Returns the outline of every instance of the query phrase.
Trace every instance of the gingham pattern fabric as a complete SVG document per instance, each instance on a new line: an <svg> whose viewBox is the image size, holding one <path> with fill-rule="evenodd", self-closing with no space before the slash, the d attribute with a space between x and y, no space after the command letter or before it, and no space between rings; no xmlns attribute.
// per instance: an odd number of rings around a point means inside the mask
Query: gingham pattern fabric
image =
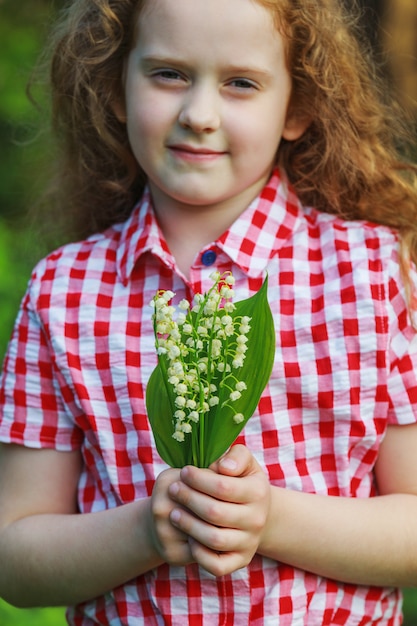
<svg viewBox="0 0 417 626"><path fill-rule="evenodd" d="M346 221L302 207L277 171L261 194L220 239L200 252L194 263L189 282L178 272L152 212L148 193L127 222L88 240L63 247L38 265L20 311L5 363L0 396L0 440L35 447L52 447L63 451L81 447L86 464L79 485L79 506L82 513L111 508L151 494L155 478L165 467L156 451L145 412L145 387L156 361L149 303L157 289L172 289L178 301L208 289L213 269L234 271L236 302L258 291L267 271L269 278L269 297L276 327L276 358L272 376L255 413L239 438L253 453L274 485L307 492L354 497L375 496L373 468L387 424L413 424L417 414L417 356L415 335L410 326L397 259L397 239L387 228ZM69 611L69 624L208 626L226 625L247 626L399 625L401 621L401 601L399 591L340 584L256 555L250 565L229 576L216 579L194 565L184 568L164 565L99 598Z"/></svg>

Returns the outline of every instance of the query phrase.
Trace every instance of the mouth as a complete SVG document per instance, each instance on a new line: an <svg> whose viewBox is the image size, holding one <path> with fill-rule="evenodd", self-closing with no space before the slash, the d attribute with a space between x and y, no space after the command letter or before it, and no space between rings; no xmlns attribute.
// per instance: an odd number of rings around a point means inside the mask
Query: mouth
<svg viewBox="0 0 417 626"><path fill-rule="evenodd" d="M168 145L168 150L177 158L188 161L213 161L225 155L226 151L215 150L206 147L183 144L174 144L172 145Z"/></svg>

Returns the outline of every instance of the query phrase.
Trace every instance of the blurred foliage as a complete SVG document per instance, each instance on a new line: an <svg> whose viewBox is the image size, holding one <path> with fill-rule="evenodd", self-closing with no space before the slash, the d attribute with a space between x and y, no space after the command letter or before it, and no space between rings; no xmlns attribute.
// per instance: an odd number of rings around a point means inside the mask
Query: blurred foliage
<svg viewBox="0 0 417 626"><path fill-rule="evenodd" d="M404 619L403 626L417 626L417 589L408 589L404 591Z"/></svg>
<svg viewBox="0 0 417 626"><path fill-rule="evenodd" d="M37 58L44 42L47 30L55 10L62 2L47 0L0 0L0 157L0 361L1 363L17 310L33 265L43 252L42 245L28 226L28 209L34 201L39 189L39 181L44 180L46 175L42 164L48 162L44 144L38 129L42 126L41 114L29 100L26 91Z"/></svg>
<svg viewBox="0 0 417 626"><path fill-rule="evenodd" d="M43 44L48 27L56 9L64 4L64 0L0 0L0 233L0 362L3 357L19 304L32 268L42 251L42 243L37 240L36 231L28 224L27 209L34 200L45 177L43 165L48 159L48 144L36 135L36 129L42 121L26 94L26 87L35 61ZM60 626L65 623L64 610L55 608L19 610L0 600L0 626ZM404 626L417 626L417 591L406 591Z"/></svg>
<svg viewBox="0 0 417 626"><path fill-rule="evenodd" d="M0 220L0 363L3 357L19 304L32 268L42 252L42 242L38 242L27 222L27 208L34 201L38 187L37 182L46 175L41 170L44 159L44 144L38 138L39 114L27 97L26 90L34 65L45 39L46 32L54 11L63 2L43 0L0 0ZM64 609L58 608L19 610L0 600L0 626L63 626L66 622Z"/></svg>
<svg viewBox="0 0 417 626"><path fill-rule="evenodd" d="M17 609L0 600L0 624L3 626L65 626L66 622L65 615L65 610L61 608L33 609L27 610Z"/></svg>

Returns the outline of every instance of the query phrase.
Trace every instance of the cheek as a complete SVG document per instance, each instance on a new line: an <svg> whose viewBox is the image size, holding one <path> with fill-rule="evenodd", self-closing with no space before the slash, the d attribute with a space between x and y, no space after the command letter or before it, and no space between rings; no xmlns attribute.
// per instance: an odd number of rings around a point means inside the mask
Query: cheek
<svg viewBox="0 0 417 626"><path fill-rule="evenodd" d="M127 121L127 129L130 142L135 151L143 151L143 149L147 149L148 144L160 134L160 120L158 119L157 110L152 112L152 108L145 106L143 102L137 102L128 110Z"/></svg>
<svg viewBox="0 0 417 626"><path fill-rule="evenodd" d="M261 137L265 152L271 153L275 156L276 151L281 142L286 122L286 117L287 107L280 101L276 101L262 113L264 114L258 116L257 132L259 137Z"/></svg>
<svg viewBox="0 0 417 626"><path fill-rule="evenodd" d="M274 158L276 150L280 142L283 126L280 119L278 111L272 107L270 108L265 107L262 110L250 111L244 116L240 116L236 115L230 119L229 128L229 138L233 147L239 148L243 157L243 151L250 162L255 158L269 159L270 155Z"/></svg>
<svg viewBox="0 0 417 626"><path fill-rule="evenodd" d="M176 118L173 109L166 101L153 97L140 98L133 106L128 117L128 124L133 128L139 129L143 137L151 138L161 136L170 130L175 122Z"/></svg>

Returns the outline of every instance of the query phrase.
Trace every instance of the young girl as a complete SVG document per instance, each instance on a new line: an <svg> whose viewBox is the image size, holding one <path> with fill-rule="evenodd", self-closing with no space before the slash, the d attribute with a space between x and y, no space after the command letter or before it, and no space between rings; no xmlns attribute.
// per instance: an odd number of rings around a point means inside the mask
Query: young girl
<svg viewBox="0 0 417 626"><path fill-rule="evenodd" d="M415 171L399 161L395 149L396 115L381 103L356 38L335 0L74 0L58 28L52 62L54 127L63 143L60 210L76 215L77 233L90 238L60 248L37 266L22 305L4 365L1 390L0 519L0 595L18 606L67 604L69 624L154 625L397 625L401 623L400 586L417 584L417 343L414 327L417 245ZM212 270L234 272L236 301L257 292L268 272L270 303L277 333L274 371L257 409L234 447L208 469L166 468L156 451L146 414L145 389L156 360L149 302L158 289L172 289L178 301L209 289Z"/></svg>

